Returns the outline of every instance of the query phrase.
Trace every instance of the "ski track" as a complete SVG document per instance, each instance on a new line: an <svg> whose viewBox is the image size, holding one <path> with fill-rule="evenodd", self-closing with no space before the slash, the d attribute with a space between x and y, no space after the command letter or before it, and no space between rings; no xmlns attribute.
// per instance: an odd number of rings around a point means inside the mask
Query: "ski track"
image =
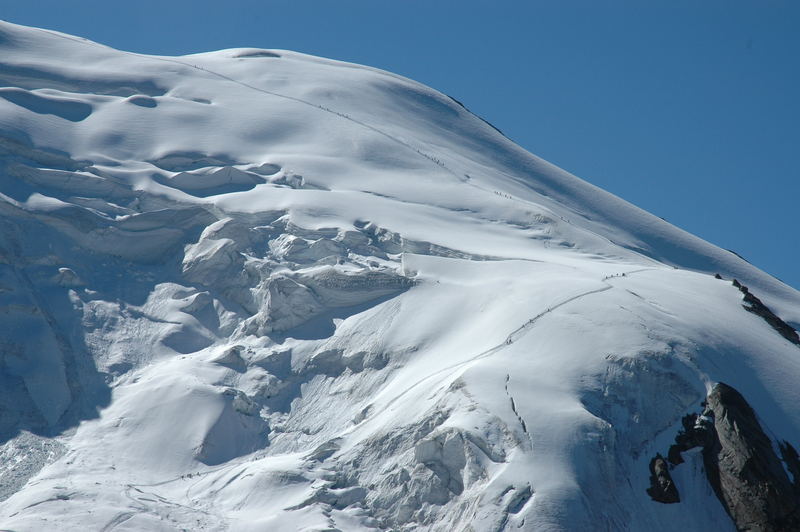
<svg viewBox="0 0 800 532"><path fill-rule="evenodd" d="M607 281L616 276L609 276L601 280L605 286L578 294L568 298L544 310L510 333L504 341L468 359L440 369L417 381L386 404L383 410L388 410L399 400L419 385L443 373L451 371L474 362L491 356L505 347L514 343L530 330L541 318L562 307L582 298L609 290L615 287ZM627 275L631 275L636 273L655 269L653 268L643 268L623 273Z"/></svg>
<svg viewBox="0 0 800 532"><path fill-rule="evenodd" d="M383 410L388 411L399 400L425 382L435 377L491 356L505 347L517 341L532 328L535 323L543 317L562 307L585 297L612 289L614 286L608 283L609 279L632 275L637 273L655 269L653 268L642 268L604 277L601 281L605 286L578 294L564 300L544 310L510 333L504 341L466 360L441 369L417 381L385 405ZM157 509L153 509L144 504L143 500L132 495L131 490L154 497L153 502L157 502L202 513L216 519L223 519L219 516L208 512L197 507L188 506L170 501L159 495L143 491L141 488L162 486L186 478L182 476L148 484L128 484L124 492L125 496L133 502L140 506L142 510L160 517L164 517ZM507 374L504 386L504 390L509 399L512 410L527 438L529 449L533 444L532 437L524 420L518 412L515 401L508 388L511 376ZM122 521L109 523L103 530L108 531L130 518L133 514L122 514L114 519ZM198 472L194 474L204 476L229 468L229 466L221 466L208 471ZM191 500L189 493L199 480L186 488L186 500ZM359 425L355 425L342 434L344 436L354 431Z"/></svg>
<svg viewBox="0 0 800 532"><path fill-rule="evenodd" d="M0 378L11 385L0 396L0 439L0 456L22 463L0 508L0 529L30 530L55 521L68 530L271 528L278 530L497 530L730 530L711 488L698 476L677 505L655 506L646 493L649 457L674 435L676 424L715 382L731 382L747 396L772 442L799 442L800 367L795 349L742 307L741 294L710 275L741 279L791 324L797 322L798 294L775 287L765 274L516 148L435 91L390 73L281 52L279 62L237 59L275 54L251 49L174 57L116 51L84 39L0 21L0 50L8 54L0 144L0 193L6 214L0 270L0 326L12 333L0 351ZM33 449L40 432L59 438L51 459ZM409 282L423 286L393 300L371 297ZM43 331L47 351L26 345L31 331ZM68 101L80 102L83 118L75 121ZM27 417L14 418L15 404Z"/></svg>

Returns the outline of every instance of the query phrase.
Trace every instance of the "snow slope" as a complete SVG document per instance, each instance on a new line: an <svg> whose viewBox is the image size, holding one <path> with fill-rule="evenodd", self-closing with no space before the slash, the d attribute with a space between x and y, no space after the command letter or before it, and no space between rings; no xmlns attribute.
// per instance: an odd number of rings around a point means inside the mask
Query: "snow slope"
<svg viewBox="0 0 800 532"><path fill-rule="evenodd" d="M703 478L697 456L675 472L683 502L664 506L647 496L649 459L669 445L685 414L697 411L711 385L724 380L745 395L774 439L800 443L800 350L747 310L730 280L737 277L789 325L800 327L800 294L729 252L717 248L527 153L449 97L407 79L375 69L280 50L236 49L178 57L148 56L117 51L77 37L1 22L0 32L0 434L0 528L16 530L416 530L734 530L733 524Z"/></svg>

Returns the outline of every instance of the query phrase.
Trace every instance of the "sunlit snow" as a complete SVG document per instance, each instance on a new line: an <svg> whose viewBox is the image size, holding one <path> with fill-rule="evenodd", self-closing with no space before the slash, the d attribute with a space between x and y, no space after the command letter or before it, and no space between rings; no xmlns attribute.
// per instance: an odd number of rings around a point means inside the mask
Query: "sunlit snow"
<svg viewBox="0 0 800 532"><path fill-rule="evenodd" d="M740 279L789 325L800 325L800 293L739 259L531 155L447 96L405 78L375 69L281 50L235 49L178 57L148 56L117 51L77 37L0 22L0 459L0 528L15 530L468 530L734 530L732 523L700 475L697 459L679 471L684 500L680 506L655 503L647 494L649 458L666 448L687 411L696 411L713 383L726 381L747 397L774 438L800 442L800 351L756 315L746 312L732 278Z"/></svg>

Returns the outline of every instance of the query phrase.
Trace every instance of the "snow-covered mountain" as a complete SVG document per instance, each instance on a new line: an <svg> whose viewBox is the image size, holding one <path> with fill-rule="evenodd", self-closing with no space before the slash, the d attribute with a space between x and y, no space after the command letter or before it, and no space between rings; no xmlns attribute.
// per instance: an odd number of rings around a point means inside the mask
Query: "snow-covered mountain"
<svg viewBox="0 0 800 532"><path fill-rule="evenodd" d="M49 530L576 530L796 530L800 476L800 354L794 329L800 328L800 293L741 260L525 152L456 101L423 85L381 70L280 50L236 49L178 57L147 56L119 51L70 35L0 22L0 528L18 531Z"/></svg>

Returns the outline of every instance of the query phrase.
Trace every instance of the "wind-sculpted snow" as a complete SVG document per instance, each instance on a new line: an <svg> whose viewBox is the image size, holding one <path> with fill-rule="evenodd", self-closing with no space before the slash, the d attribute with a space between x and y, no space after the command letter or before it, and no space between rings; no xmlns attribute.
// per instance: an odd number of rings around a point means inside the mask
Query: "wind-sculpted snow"
<svg viewBox="0 0 800 532"><path fill-rule="evenodd" d="M669 446L686 413L696 412L715 383L724 381L746 396L773 441L800 445L800 350L744 305L743 294L726 279L739 278L785 328L800 323L800 294L733 255L702 241L528 154L455 101L415 82L375 69L288 52L245 48L179 57L148 56L116 51L78 37L0 23L0 435L0 528L15 530L571 530L734 530L733 523L704 479L696 456L671 473L682 502L666 505L650 499L650 460Z"/></svg>

